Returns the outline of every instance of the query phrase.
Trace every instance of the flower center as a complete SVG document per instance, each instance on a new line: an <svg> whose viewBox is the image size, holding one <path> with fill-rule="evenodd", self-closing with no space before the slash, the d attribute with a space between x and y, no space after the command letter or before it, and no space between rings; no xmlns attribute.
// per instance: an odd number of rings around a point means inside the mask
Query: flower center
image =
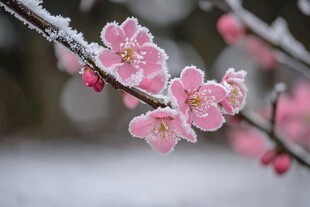
<svg viewBox="0 0 310 207"><path fill-rule="evenodd" d="M135 58L136 55L135 52L134 48L128 48L126 49L125 49L121 55L122 58L124 62L127 61L129 61Z"/></svg>
<svg viewBox="0 0 310 207"><path fill-rule="evenodd" d="M207 110L211 107L214 102L215 104L215 97L211 95L210 96L211 91L210 89L198 90L200 89L196 90L195 90L192 92L191 93L186 91L186 94L188 94L188 97L185 102L186 103L188 104L192 112L194 112L197 116L202 117L206 116L208 115Z"/></svg>
<svg viewBox="0 0 310 207"><path fill-rule="evenodd" d="M163 133L168 131L169 130L169 126L165 125L164 123L160 123L159 126L158 130L159 132L163 132Z"/></svg>
<svg viewBox="0 0 310 207"><path fill-rule="evenodd" d="M233 88L231 92L230 91L229 101L231 105L236 106L240 104L238 99L242 96L242 95L238 87L234 85L231 85Z"/></svg>
<svg viewBox="0 0 310 207"><path fill-rule="evenodd" d="M189 105L193 107L202 106L203 104L202 98L196 93L192 94L194 95L189 96L188 101Z"/></svg>
<svg viewBox="0 0 310 207"><path fill-rule="evenodd" d="M159 118L158 120L158 124L155 125L153 129L153 133L152 133L154 138L156 139L156 137L160 136L161 139L164 140L166 140L167 136L168 138L174 135L174 131L173 128L170 127L169 122L170 121L174 119L171 117L166 117L164 118Z"/></svg>
<svg viewBox="0 0 310 207"><path fill-rule="evenodd" d="M125 41L126 42L121 43L120 46L122 48L122 52L117 52L116 54L120 56L122 59L122 63L126 62L130 64L136 68L140 68L139 64L147 64L145 63L147 62L143 61L144 57L145 54L146 56L146 52L140 50L140 44L135 40L126 38Z"/></svg>

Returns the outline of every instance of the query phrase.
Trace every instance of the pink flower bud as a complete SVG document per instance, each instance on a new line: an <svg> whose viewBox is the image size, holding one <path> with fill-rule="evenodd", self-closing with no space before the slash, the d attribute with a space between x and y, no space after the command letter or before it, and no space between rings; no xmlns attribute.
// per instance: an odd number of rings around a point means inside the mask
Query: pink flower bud
<svg viewBox="0 0 310 207"><path fill-rule="evenodd" d="M221 16L217 23L217 29L218 31L224 39L226 43L230 44L234 44L235 43L244 35L245 31L245 29L241 23L231 14L226 14L222 16Z"/></svg>
<svg viewBox="0 0 310 207"><path fill-rule="evenodd" d="M260 161L262 165L267 165L271 163L275 158L277 155L277 154L276 150L272 149L273 150L269 150L264 153L261 158Z"/></svg>
<svg viewBox="0 0 310 207"><path fill-rule="evenodd" d="M84 84L88 87L92 87L95 86L95 85L98 81L99 77L94 70L92 70L89 66L85 65L87 66L84 66L84 71L82 75L82 79Z"/></svg>
<svg viewBox="0 0 310 207"><path fill-rule="evenodd" d="M95 85L93 87L94 91L98 92L98 93L102 91L104 87L105 83L100 77L99 79Z"/></svg>
<svg viewBox="0 0 310 207"><path fill-rule="evenodd" d="M274 170L275 170L277 174L281 175L283 174L290 168L291 164L291 159L290 155L286 154L281 154L277 156L274 160Z"/></svg>

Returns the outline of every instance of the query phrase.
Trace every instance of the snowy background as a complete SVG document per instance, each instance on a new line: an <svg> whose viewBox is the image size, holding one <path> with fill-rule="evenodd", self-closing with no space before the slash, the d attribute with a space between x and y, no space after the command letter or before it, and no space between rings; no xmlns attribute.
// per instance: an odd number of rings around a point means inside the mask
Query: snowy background
<svg viewBox="0 0 310 207"><path fill-rule="evenodd" d="M9 15L1 7L0 18L0 207L43 207L47 206L80 207L122 206L131 207L177 207L181 206L226 207L242 206L251 207L310 207L310 173L295 163L289 173L282 177L276 176L271 168L262 168L257 160L246 158L233 152L228 143L225 133L227 126L215 133L199 133L197 144L182 142L177 145L174 152L168 156L159 156L142 140L131 138L127 131L129 121L134 117L149 110L147 106L140 104L137 109L130 111L123 106L120 93L108 87L99 95L83 86L80 75L73 76L58 70L53 45ZM87 40L100 43L99 35L102 28L107 22L116 21L121 22L129 16L136 16L141 24L149 28L155 37L155 42L166 51L170 57L168 64L172 76L178 76L183 66L193 64L205 70L209 78L219 80L229 66L249 71L248 86L251 92L248 98L248 103L252 108L266 104L267 98L264 92L272 87L273 81L283 81L289 84L298 76L284 67L271 75L265 71L261 70L248 54L237 46L228 48L216 30L216 21L224 12L202 2L183 0L127 0L102 1L45 0L43 5L53 14L61 14L72 19L72 26L82 32ZM310 51L310 20L298 10L297 1L285 0L245 1L244 7L269 24L281 15L287 22L292 33Z"/></svg>

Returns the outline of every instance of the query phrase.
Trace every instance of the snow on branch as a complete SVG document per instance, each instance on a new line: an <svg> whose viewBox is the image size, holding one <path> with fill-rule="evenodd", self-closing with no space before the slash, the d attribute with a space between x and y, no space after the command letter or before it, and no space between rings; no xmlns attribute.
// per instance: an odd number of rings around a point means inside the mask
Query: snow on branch
<svg viewBox="0 0 310 207"><path fill-rule="evenodd" d="M31 29L35 29L49 40L63 45L73 52L78 55L83 63L88 64L99 73L102 78L114 88L126 92L155 108L162 106L166 106L164 99L153 96L136 88L122 85L102 67L97 62L95 56L100 47L94 43L88 44L83 38L82 34L78 33L69 26L70 19L52 15L41 6L42 1L34 0L1 0L0 3L5 9L7 11L26 24Z"/></svg>
<svg viewBox="0 0 310 207"><path fill-rule="evenodd" d="M304 48L303 44L298 41L293 37L288 28L287 23L283 18L279 17L273 22L271 26L262 21L254 15L243 8L241 4L240 0L226 0L227 4L229 5L231 9L252 31L256 33L260 36L264 38L264 39L281 48L292 56L298 59L308 65L310 65L310 53Z"/></svg>

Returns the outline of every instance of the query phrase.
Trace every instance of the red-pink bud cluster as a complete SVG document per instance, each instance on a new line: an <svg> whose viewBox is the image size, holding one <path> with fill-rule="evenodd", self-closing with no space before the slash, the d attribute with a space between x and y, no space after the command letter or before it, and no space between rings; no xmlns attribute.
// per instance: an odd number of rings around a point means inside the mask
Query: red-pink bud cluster
<svg viewBox="0 0 310 207"><path fill-rule="evenodd" d="M260 161L262 165L266 166L272 163L274 167L275 172L279 175L282 175L288 171L291 166L291 163L292 159L290 155L285 153L280 153L276 150L274 149L266 151L262 156Z"/></svg>
<svg viewBox="0 0 310 207"><path fill-rule="evenodd" d="M92 87L94 91L99 92L97 93L101 92L104 87L105 83L94 70L87 65L85 65L83 69L82 80L86 87Z"/></svg>

